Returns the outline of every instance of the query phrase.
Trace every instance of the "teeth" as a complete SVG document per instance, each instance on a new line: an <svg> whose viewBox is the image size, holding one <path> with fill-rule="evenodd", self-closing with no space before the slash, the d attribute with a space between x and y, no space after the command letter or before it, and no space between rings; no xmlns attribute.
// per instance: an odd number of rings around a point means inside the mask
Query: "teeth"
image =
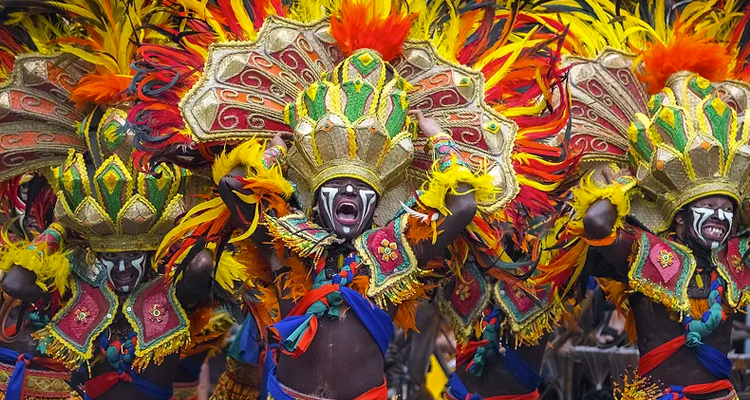
<svg viewBox="0 0 750 400"><path fill-rule="evenodd" d="M708 233L708 234L716 236L722 236L724 232L724 230L720 228L713 227L709 227L704 230Z"/></svg>

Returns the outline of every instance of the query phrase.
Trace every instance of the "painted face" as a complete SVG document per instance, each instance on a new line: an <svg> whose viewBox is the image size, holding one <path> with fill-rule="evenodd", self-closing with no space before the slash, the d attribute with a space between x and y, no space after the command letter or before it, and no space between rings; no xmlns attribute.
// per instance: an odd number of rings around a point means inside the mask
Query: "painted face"
<svg viewBox="0 0 750 400"><path fill-rule="evenodd" d="M685 231L693 238L696 243L707 249L716 249L725 241L730 237L734 223L734 213L735 207L733 202L728 197L716 195L699 199L689 204L686 211L688 215Z"/></svg>
<svg viewBox="0 0 750 400"><path fill-rule="evenodd" d="M127 293L132 292L143 277L145 272L148 267L149 258L147 252L141 252L134 251L130 252L117 252L97 253L97 263L107 271L107 276L117 292L122 293Z"/></svg>
<svg viewBox="0 0 750 400"><path fill-rule="evenodd" d="M335 178L324 183L318 191L317 208L324 227L331 229L340 237L347 239L352 239L357 237L365 230L370 227L378 199L377 194L369 185L360 180L353 178Z"/></svg>

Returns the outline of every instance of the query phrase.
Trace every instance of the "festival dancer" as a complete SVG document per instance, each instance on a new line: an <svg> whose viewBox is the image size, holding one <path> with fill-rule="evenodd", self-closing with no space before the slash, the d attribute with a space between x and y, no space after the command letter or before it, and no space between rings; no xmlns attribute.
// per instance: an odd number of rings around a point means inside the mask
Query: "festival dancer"
<svg viewBox="0 0 750 400"><path fill-rule="evenodd" d="M499 111L527 105L537 116L545 103L507 101L503 89L523 89L498 83L509 73L513 51L490 53L485 28L472 22L494 16L473 11L459 16L451 4L413 2L408 15L392 3L347 2L333 6L323 2L300 3L284 10L278 2L252 2L247 10L228 3L198 7L181 1L174 10L193 34L175 36L182 47L144 46L134 85L140 95L128 118L138 134L143 161L168 159L196 169L213 160L213 177L221 197L194 208L162 245L168 268L187 253L202 254L204 243L217 243L208 253L215 257L231 245L234 258L244 258L252 289L265 300L246 302L260 312L244 330L262 341L270 320L286 317L271 328L281 340L278 367L269 375L268 390L275 399L298 395L352 399L365 393L383 397L382 354L391 335L390 320L411 327L413 306L431 284L430 275L460 270L468 257L475 257L500 280L507 276L508 289L532 302L538 297L509 272L520 266L503 257L503 246L517 238L501 239L502 233L521 226L518 254L528 251L525 225L555 208L545 193L557 184L569 160L559 136L562 106L531 130L533 118L526 120L528 130L516 137L516 126L484 102L489 97ZM248 374L232 388L238 396L254 396L263 380ZM486 56L463 50L456 37L475 37ZM364 379L341 381L339 372L357 368ZM554 94L539 85L526 92L529 98ZM263 358L249 357L251 371L257 373ZM546 304L538 311L545 316L560 308ZM402 42L406 37L431 40L435 47L425 42ZM407 117L408 111L418 110L415 123ZM538 64L521 74L527 79ZM460 64L474 65L484 76ZM370 299L384 310L372 309ZM555 297L549 291L542 303ZM287 19L267 17L271 12ZM240 377L233 367L229 375Z"/></svg>
<svg viewBox="0 0 750 400"><path fill-rule="evenodd" d="M639 57L626 51L604 50L594 58L569 58L574 138L584 145L584 161L590 161L597 174L584 177L572 204L576 212L567 232L581 239L569 249L588 258L583 272L608 278L605 285L617 305L627 305L629 332L637 333L640 357L637 379L628 379L618 395L627 398L662 398L736 399L729 377L732 364L725 355L731 347L729 315L747 305L748 276L746 258L747 237L742 234L742 206L748 184L748 126L746 120L748 85L726 78L743 78L746 63L742 60L739 42L748 17L736 12L727 4L720 19L699 18L709 13L704 4L691 4L681 12L674 27L657 19L655 29L623 8L617 16L615 5L599 0L593 8L612 18L612 24L602 21L608 32L623 39L621 46L643 49ZM593 44L592 30L579 26L570 33ZM592 17L583 12L566 16L578 21ZM635 36L628 39L625 26L639 27L628 31ZM656 2L657 11L665 4Z"/></svg>
<svg viewBox="0 0 750 400"><path fill-rule="evenodd" d="M0 380L0 398L12 400L21 399L74 399L79 397L68 383L72 374L63 364L46 357L36 349L38 343L31 335L46 325L57 310L54 296L11 297L18 292L18 276L32 273L10 269L17 254L9 254L9 249L27 245L38 238L40 233L52 224L56 195L42 172L46 167L64 162L70 149L85 149L85 142L76 134L76 123L80 115L76 112L74 103L68 98L74 87L90 70L90 66L70 60L61 64L61 58L47 42L56 35L43 29L45 19L36 16L29 18L14 26L0 26L0 98L5 99L0 124L0 135L9 140L3 140L0 173L3 215L8 219L3 222L0 273L0 288L3 296L0 309L0 369L4 378ZM5 8L0 14L0 19L4 20L9 17ZM49 272L54 267L38 265ZM39 287L35 294L43 292Z"/></svg>
<svg viewBox="0 0 750 400"><path fill-rule="evenodd" d="M86 381L82 391L89 398L119 398L128 397L171 398L179 351L187 348L191 339L216 339L202 336L208 325L194 324L189 329L185 309L196 322L211 323L211 318L197 318L202 307L215 308L215 303L206 300L212 289L232 282L217 278L218 285L212 285L211 270L201 272L187 265L174 285L164 287L150 260L162 237L185 210L184 197L188 173L176 166L161 165L151 174L139 174L131 168L132 134L123 126L125 111L129 106L126 90L130 84L130 62L137 43L146 39L142 30L132 26L133 21L158 24L164 18L151 2L49 3L35 7L29 18L45 11L47 30L55 26L51 21L59 14L76 23L65 23L75 35L59 37L48 43L65 54L56 58L37 56L20 58L16 82L6 87L9 94L18 96L20 115L49 112L51 122L25 125L23 129L36 128L43 140L20 142L25 147L4 149L8 155L4 160L18 160L10 155L26 155L32 165L36 154L49 156L42 161L58 165L51 174L59 196L56 217L60 219L32 243L14 243L3 248L3 266L8 272L3 282L4 292L13 297L50 306L52 321L33 335L40 341L39 350L67 366L64 380L69 380L70 368L86 365L75 380ZM35 381L23 386L24 364L37 362L36 351L24 348L22 357L18 357L8 393L19 398L33 398L38 391L24 391L24 387L45 388ZM38 111L28 108L29 101L22 98L24 88L41 100ZM135 309L143 300L154 302L151 310ZM47 38L34 30L34 39L43 44ZM18 164L3 165L3 173L10 173ZM105 359L90 366L101 351ZM46 136L53 136L58 143L46 144ZM120 310L118 304L132 302L132 313L125 304ZM68 384L60 379L68 393L65 398L70 397ZM49 98L41 97L49 89Z"/></svg>

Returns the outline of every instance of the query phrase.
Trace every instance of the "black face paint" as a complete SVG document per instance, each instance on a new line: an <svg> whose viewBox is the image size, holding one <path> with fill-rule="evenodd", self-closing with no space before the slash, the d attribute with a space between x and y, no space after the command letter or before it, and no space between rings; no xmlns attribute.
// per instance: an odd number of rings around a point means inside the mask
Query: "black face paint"
<svg viewBox="0 0 750 400"><path fill-rule="evenodd" d="M358 179L350 178L337 178L325 183L318 191L317 207L323 226L329 228L338 236L345 239L354 239L370 226L378 200L376 192L368 185Z"/></svg>
<svg viewBox="0 0 750 400"><path fill-rule="evenodd" d="M148 267L149 258L147 252L114 252L112 253L99 253L97 256L97 264L106 271L108 278L117 292L124 293L132 292L142 279Z"/></svg>

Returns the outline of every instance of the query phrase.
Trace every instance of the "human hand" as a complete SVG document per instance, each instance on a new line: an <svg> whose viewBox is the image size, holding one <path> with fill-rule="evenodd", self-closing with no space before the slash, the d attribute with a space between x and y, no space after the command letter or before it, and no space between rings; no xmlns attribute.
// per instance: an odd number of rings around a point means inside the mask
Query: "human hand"
<svg viewBox="0 0 750 400"><path fill-rule="evenodd" d="M281 147L285 150L287 150L287 146L280 133L277 133L270 141L269 145L270 144L269 148L275 147L277 146Z"/></svg>
<svg viewBox="0 0 750 400"><path fill-rule="evenodd" d="M410 112L410 116L414 116L417 118L420 131L424 136L428 138L433 137L442 133L443 132L439 125L433 118L427 117L420 110L417 110Z"/></svg>

